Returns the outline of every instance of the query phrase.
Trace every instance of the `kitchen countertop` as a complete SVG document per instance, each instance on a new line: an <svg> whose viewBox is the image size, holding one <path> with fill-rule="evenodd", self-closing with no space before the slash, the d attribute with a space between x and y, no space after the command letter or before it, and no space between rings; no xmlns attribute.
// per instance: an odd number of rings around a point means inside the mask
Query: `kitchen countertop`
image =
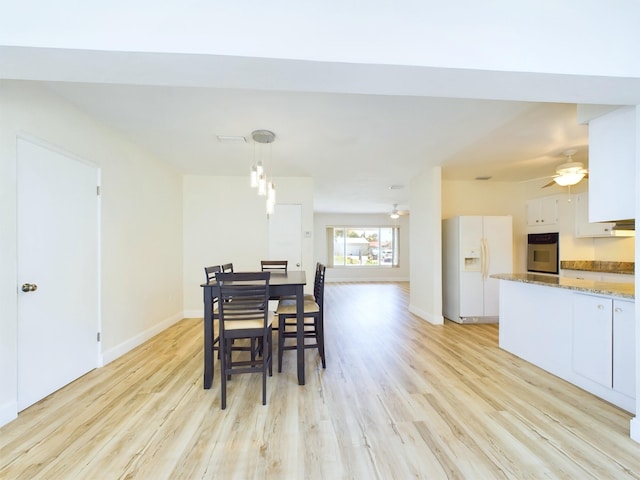
<svg viewBox="0 0 640 480"><path fill-rule="evenodd" d="M579 279L546 275L527 273L517 273L515 274L499 274L491 275L492 278L517 282L534 284L551 287L561 288L600 295L620 297L635 300L635 285L631 283L621 283L603 282L584 279Z"/></svg>

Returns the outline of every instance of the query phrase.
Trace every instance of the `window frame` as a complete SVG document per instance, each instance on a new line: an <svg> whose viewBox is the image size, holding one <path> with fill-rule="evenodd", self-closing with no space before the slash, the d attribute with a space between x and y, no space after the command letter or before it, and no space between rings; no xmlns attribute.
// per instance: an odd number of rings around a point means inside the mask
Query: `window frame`
<svg viewBox="0 0 640 480"><path fill-rule="evenodd" d="M400 265L400 256L399 252L400 238L400 227L397 225L335 225L326 227L327 237L328 267L332 268L359 269L369 269L380 268L384 269L393 268L398 268ZM364 236L369 231L377 231L378 242L376 259L378 263L347 263L346 259L355 255L348 255L347 239L356 237L349 237L348 231L362 231ZM391 241L391 260L388 264L381 261L383 230L390 230ZM340 252L337 252L335 237L337 229L343 231L342 237L344 240ZM342 253L343 263L335 263L336 255ZM367 257L369 260L371 254L368 250ZM389 250L386 246L384 250Z"/></svg>

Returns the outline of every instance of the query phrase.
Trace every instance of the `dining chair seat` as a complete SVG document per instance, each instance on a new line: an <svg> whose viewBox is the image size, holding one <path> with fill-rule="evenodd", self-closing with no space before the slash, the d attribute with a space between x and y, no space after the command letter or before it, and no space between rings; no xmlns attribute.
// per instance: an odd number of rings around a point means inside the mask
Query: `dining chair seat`
<svg viewBox="0 0 640 480"><path fill-rule="evenodd" d="M245 320L239 321L229 320L225 322L225 330L232 330L241 334L242 330L262 328L263 323L262 320ZM268 324L273 325L274 317L273 312L268 312Z"/></svg>
<svg viewBox="0 0 640 480"><path fill-rule="evenodd" d="M276 313L278 315L292 314L295 315L297 311L297 302L294 300L284 299L286 300L280 300ZM304 299L304 313L315 313L321 311L319 306L314 300L310 300Z"/></svg>

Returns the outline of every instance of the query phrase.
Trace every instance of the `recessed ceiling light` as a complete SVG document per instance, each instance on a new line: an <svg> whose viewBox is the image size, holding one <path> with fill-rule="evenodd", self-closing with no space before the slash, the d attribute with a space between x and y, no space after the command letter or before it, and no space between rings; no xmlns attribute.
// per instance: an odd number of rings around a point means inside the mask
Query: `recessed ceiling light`
<svg viewBox="0 0 640 480"><path fill-rule="evenodd" d="M244 136L235 136L217 135L217 138L220 143L231 144L247 143L246 142L246 140Z"/></svg>

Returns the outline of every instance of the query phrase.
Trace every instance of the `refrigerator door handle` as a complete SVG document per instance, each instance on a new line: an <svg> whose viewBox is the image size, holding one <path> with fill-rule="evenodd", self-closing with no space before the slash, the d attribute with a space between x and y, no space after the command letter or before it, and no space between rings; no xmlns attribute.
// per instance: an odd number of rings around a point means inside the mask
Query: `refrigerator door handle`
<svg viewBox="0 0 640 480"><path fill-rule="evenodd" d="M487 279L488 273L489 255L488 246L486 240L486 238L482 238L481 245L481 265L482 275L483 279Z"/></svg>

